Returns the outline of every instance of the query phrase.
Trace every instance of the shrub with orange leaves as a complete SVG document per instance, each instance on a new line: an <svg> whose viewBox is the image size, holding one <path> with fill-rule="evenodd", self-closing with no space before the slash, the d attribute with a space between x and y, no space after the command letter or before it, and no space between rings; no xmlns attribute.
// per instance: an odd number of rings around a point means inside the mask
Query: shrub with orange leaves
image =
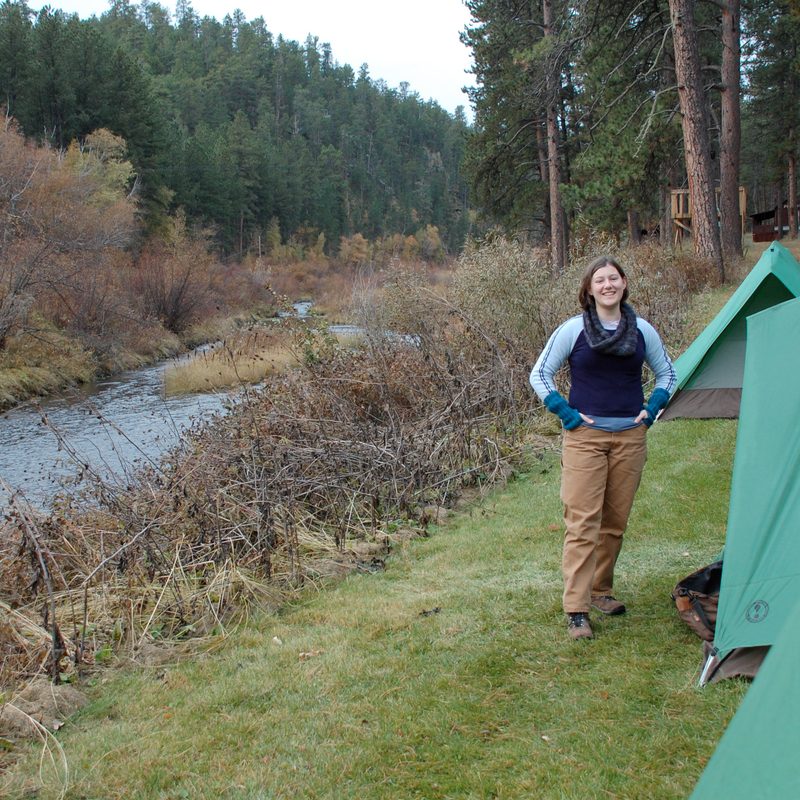
<svg viewBox="0 0 800 800"><path fill-rule="evenodd" d="M53 316L71 322L100 313L95 306L108 294L103 284L108 260L130 242L136 229L134 202L126 190L133 174L131 164L123 159L122 141L107 132L98 132L92 145L82 150L76 143L64 153L26 141L10 119L0 130L0 348L10 334L25 327L29 311L40 303L46 304Z"/></svg>

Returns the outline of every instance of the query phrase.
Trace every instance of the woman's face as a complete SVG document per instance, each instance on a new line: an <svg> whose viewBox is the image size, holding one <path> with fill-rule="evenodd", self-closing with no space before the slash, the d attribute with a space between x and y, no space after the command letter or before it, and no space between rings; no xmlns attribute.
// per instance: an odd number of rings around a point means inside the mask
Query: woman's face
<svg viewBox="0 0 800 800"><path fill-rule="evenodd" d="M589 290L590 294L594 298L596 306L599 310L618 311L627 283L614 266L607 265L600 268L592 275Z"/></svg>

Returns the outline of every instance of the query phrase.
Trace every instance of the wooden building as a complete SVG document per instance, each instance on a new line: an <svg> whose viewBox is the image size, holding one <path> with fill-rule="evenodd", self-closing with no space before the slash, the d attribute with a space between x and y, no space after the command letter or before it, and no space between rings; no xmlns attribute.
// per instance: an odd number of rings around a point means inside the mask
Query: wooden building
<svg viewBox="0 0 800 800"><path fill-rule="evenodd" d="M790 232L789 209L785 205L781 208L776 207L767 211L751 214L753 242L767 242L782 238Z"/></svg>
<svg viewBox="0 0 800 800"><path fill-rule="evenodd" d="M677 245L685 235L691 235L692 207L689 189L671 189L671 216L673 225L674 241ZM742 237L744 235L747 216L747 199L745 187L739 186L739 211ZM719 200L720 190L717 186L715 193L718 217L719 215Z"/></svg>

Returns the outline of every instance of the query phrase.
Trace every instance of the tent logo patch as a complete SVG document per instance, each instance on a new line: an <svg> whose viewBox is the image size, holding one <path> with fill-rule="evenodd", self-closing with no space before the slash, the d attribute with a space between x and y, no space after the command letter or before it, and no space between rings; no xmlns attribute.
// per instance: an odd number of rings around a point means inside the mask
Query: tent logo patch
<svg viewBox="0 0 800 800"><path fill-rule="evenodd" d="M756 600L748 608L745 615L747 621L753 623L758 623L763 621L767 616L769 612L769 605L766 601L760 600Z"/></svg>

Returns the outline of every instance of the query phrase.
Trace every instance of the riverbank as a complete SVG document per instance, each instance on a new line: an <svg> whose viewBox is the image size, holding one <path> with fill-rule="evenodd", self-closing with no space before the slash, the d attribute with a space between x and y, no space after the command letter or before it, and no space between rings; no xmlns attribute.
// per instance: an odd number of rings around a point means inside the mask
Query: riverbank
<svg viewBox="0 0 800 800"><path fill-rule="evenodd" d="M41 745L32 746L5 783L9 798L35 790L40 798L293 798L479 798L577 800L608 796L637 800L676 800L687 797L747 687L737 680L697 689L701 643L677 618L669 594L677 579L712 558L723 542L736 421L678 421L656 425L649 434L650 458L620 562L618 588L630 611L624 618L597 618L593 642L568 642L560 605L560 520L558 455L554 448L533 459L515 480L431 531L430 538L396 543L384 572L356 573L321 592L310 590L278 614L258 614L228 636L204 640L191 657L104 673L90 690L93 702L57 734L69 769L68 788L44 758L44 787L37 776Z"/></svg>
<svg viewBox="0 0 800 800"><path fill-rule="evenodd" d="M274 316L275 309L265 307L227 317L211 319L188 330L181 337L154 323L147 330L147 334L136 338L136 347L118 347L99 343L96 350L89 350L82 340L41 320L36 321L38 328L35 336L27 334L11 337L0 354L0 410L6 410L27 401L50 397L73 387L86 385L186 353L202 344L223 339L227 336Z"/></svg>
<svg viewBox="0 0 800 800"><path fill-rule="evenodd" d="M268 285L270 300L223 316L210 317L194 324L179 334L172 333L155 319L131 319L126 335L120 338L119 331L109 331L107 336L71 333L34 314L26 328L9 337L0 351L0 411L30 400L52 396L72 387L81 386L186 353L206 343L224 340L275 319L282 310L290 309L294 298L314 297L314 316L323 316L331 323L349 323L358 308L378 301L385 283L397 273L405 271L417 274L431 288L444 288L452 279L455 261L448 259L443 265L421 262L392 262L390 271L385 265L351 265L325 259L318 262L301 262L262 266L258 283ZM244 366L250 358L245 354L242 363L225 368L234 378L215 381L212 389L243 382L236 379L236 373L250 372L256 380L271 371ZM185 380L177 391L208 391L206 376Z"/></svg>

